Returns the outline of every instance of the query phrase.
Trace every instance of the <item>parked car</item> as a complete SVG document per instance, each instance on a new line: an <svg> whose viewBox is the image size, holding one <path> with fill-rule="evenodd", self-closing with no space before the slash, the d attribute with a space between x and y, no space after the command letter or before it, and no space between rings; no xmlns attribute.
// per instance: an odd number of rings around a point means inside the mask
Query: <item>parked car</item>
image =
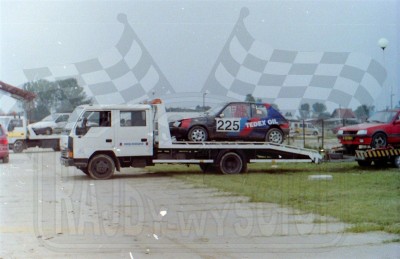
<svg viewBox="0 0 400 259"><path fill-rule="evenodd" d="M303 129L306 136L307 135L312 135L317 136L319 135L319 131L312 123L306 122L304 124L301 122L292 122L290 126L290 130L291 134L303 134Z"/></svg>
<svg viewBox="0 0 400 259"><path fill-rule="evenodd" d="M400 146L400 109L395 110L387 110L378 112L369 118L365 123L342 127L338 130L337 137L342 145L349 151L352 152L361 146L365 146L374 148L385 147L389 145L396 146Z"/></svg>
<svg viewBox="0 0 400 259"><path fill-rule="evenodd" d="M236 102L232 102L215 107L207 112L201 117L189 118L170 122L170 127L171 135L178 140L202 141L213 140L224 140L263 141L281 144L289 133L289 122L275 109L270 104L264 103Z"/></svg>
<svg viewBox="0 0 400 259"><path fill-rule="evenodd" d="M1 158L3 163L8 163L9 161L9 151L7 135L5 130L1 124L0 125L0 160Z"/></svg>
<svg viewBox="0 0 400 259"><path fill-rule="evenodd" d="M35 133L35 134L40 135L46 135L57 134L61 133L68 120L70 114L68 113L55 113L49 115L40 121L29 125Z"/></svg>

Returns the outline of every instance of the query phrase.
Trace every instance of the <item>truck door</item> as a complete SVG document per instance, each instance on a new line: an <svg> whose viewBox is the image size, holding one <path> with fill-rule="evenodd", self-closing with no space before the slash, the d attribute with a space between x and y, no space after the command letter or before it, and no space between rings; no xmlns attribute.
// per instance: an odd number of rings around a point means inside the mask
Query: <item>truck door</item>
<svg viewBox="0 0 400 259"><path fill-rule="evenodd" d="M89 110L84 113L78 121L78 124L76 128L76 134L78 137L74 143L74 154L76 158L86 158L92 155L95 151L99 151L101 150L106 151L113 150L114 146L114 127L110 127L114 124L112 113L111 110L91 111Z"/></svg>
<svg viewBox="0 0 400 259"><path fill-rule="evenodd" d="M138 109L132 109L130 110L121 110L119 116L120 118L119 125L116 125L116 148L119 156L151 156L153 153L153 130L150 110L146 109L136 110Z"/></svg>
<svg viewBox="0 0 400 259"><path fill-rule="evenodd" d="M8 131L8 139L10 144L12 144L19 140L25 141L25 140L27 137L26 121L24 117L19 117L21 118L13 118L10 120L6 130Z"/></svg>

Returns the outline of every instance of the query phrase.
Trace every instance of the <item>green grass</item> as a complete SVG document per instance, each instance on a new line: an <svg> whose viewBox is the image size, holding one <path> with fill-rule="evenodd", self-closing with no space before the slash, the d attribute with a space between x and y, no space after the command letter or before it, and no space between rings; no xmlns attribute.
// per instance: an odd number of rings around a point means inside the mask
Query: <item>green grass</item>
<svg viewBox="0 0 400 259"><path fill-rule="evenodd" d="M252 202L270 202L292 207L304 211L326 216L332 216L344 222L353 224L348 230L352 232L383 231L400 234L400 171L396 168L377 169L373 167L365 169L360 168L356 163L346 163L300 164L253 164L249 166L249 173L237 175L203 174L197 166L156 166L148 171L168 173L198 186L205 186L217 188L222 191L237 195L248 196ZM308 180L308 176L315 174L328 174L333 176L333 180Z"/></svg>

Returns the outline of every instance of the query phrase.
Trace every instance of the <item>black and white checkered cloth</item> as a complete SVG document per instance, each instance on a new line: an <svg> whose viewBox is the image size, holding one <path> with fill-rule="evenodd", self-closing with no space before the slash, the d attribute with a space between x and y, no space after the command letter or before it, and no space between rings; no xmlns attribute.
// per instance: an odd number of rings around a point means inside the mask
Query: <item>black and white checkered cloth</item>
<svg viewBox="0 0 400 259"><path fill-rule="evenodd" d="M55 66L30 69L24 69L24 73L28 81L32 81L40 79L45 79L51 81L73 77L77 79L80 86L84 87L88 92L88 96L93 96L94 102L101 104L115 104L136 103L154 97L176 92L174 90L153 59L129 24L125 14L118 14L117 20L124 24L124 31L119 41L114 48L99 57L62 66Z"/></svg>
<svg viewBox="0 0 400 259"><path fill-rule="evenodd" d="M302 104L320 102L333 107L356 107L362 104L372 104L376 96L381 92L383 83L387 76L385 68L375 60L362 54L343 52L305 52L275 49L254 39L247 30L244 23L244 18L248 16L249 12L247 8L242 8L240 17L213 68L202 90L203 92L208 91L213 94L222 95L242 100L247 94L251 94L255 97L278 105L281 110L294 111Z"/></svg>

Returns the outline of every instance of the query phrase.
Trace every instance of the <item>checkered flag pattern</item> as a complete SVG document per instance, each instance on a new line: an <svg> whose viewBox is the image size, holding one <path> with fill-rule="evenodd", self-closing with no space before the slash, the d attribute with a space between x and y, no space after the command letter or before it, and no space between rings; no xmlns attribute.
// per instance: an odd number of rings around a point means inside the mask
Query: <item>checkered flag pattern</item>
<svg viewBox="0 0 400 259"><path fill-rule="evenodd" d="M93 96L94 102L100 104L115 104L136 103L157 96L174 93L174 90L129 24L125 14L119 14L117 18L124 26L124 31L119 41L114 48L99 57L63 66L56 66L31 69L24 69L24 74L29 81L34 81L40 79L45 79L51 81L59 80L72 77L76 78L80 86L84 87L87 92L88 96Z"/></svg>
<svg viewBox="0 0 400 259"><path fill-rule="evenodd" d="M328 107L356 107L362 104L372 104L375 97L381 92L383 83L387 77L386 70L378 62L371 58L361 54L345 52L306 52L275 49L265 44L255 40L245 27L244 18L248 16L249 12L247 8L242 8L239 19L215 64L202 90L215 94L222 95L242 100L249 94L268 102L277 104L281 110L294 111L298 109L301 104L306 103L312 104L316 102L324 103Z"/></svg>

